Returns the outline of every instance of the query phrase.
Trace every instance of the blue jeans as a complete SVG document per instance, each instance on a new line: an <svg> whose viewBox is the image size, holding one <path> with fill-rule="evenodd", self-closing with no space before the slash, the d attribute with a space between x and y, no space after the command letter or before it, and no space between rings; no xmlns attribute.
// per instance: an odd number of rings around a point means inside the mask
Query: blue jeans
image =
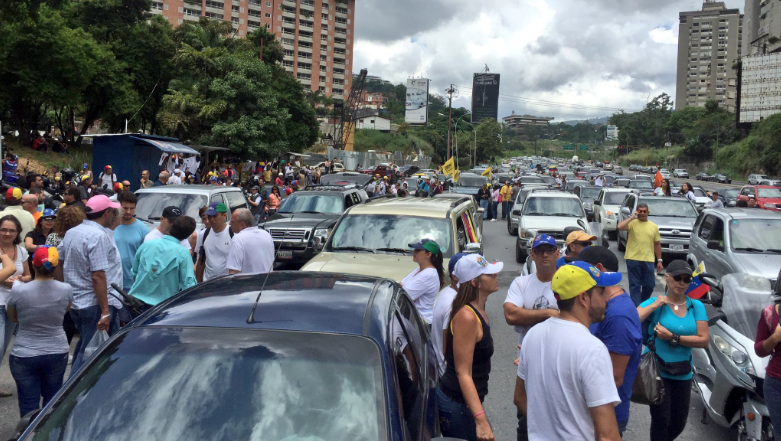
<svg viewBox="0 0 781 441"><path fill-rule="evenodd" d="M101 313L98 305L92 306L80 309L70 309L69 312L80 334L80 337L73 354L73 361L71 369L71 376L78 371L81 366L86 360L83 359L84 350L94 335L97 330L97 324L100 319ZM119 329L119 318L115 307L109 305L109 313L110 313L108 334L112 337Z"/></svg>
<svg viewBox="0 0 781 441"><path fill-rule="evenodd" d="M487 199L483 199L479 201L479 206L484 209L483 215L483 219L486 219L489 213L489 202Z"/></svg>
<svg viewBox="0 0 781 441"><path fill-rule="evenodd" d="M492 201L492 219L497 219L498 217L498 208L499 202L495 201Z"/></svg>
<svg viewBox="0 0 781 441"><path fill-rule="evenodd" d="M510 203L508 202L503 201L502 204L502 219L506 219L509 214L509 207Z"/></svg>
<svg viewBox="0 0 781 441"><path fill-rule="evenodd" d="M765 401L770 414L771 421L774 427L781 427L781 379L780 379L766 375L763 388Z"/></svg>
<svg viewBox="0 0 781 441"><path fill-rule="evenodd" d="M57 392L62 385L68 362L68 352L60 354L53 354L28 357L17 357L12 354L9 358L10 370L17 386L19 407L21 416L45 406ZM43 397L43 404L40 403Z"/></svg>
<svg viewBox="0 0 781 441"><path fill-rule="evenodd" d="M653 262L648 262L632 260L626 260L627 271L628 275L630 296L636 306L649 298L653 292L655 285L655 266Z"/></svg>
<svg viewBox="0 0 781 441"><path fill-rule="evenodd" d="M0 345L2 345L0 353L0 361L1 361L9 344L14 332L16 328L17 323L9 320L6 313L6 305L0 305Z"/></svg>
<svg viewBox="0 0 781 441"><path fill-rule="evenodd" d="M437 396L440 420L440 428L443 436L471 441L476 441L476 426L474 418L466 403L456 401L447 396L438 386L437 388Z"/></svg>
<svg viewBox="0 0 781 441"><path fill-rule="evenodd" d="M623 435L626 430L628 422L629 421L625 421L623 422L618 422L618 427L620 436L623 438Z"/></svg>

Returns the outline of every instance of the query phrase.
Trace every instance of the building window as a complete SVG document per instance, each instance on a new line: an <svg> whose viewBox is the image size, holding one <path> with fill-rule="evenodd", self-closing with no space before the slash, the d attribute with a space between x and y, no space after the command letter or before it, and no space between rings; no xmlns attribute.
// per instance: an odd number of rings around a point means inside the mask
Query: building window
<svg viewBox="0 0 781 441"><path fill-rule="evenodd" d="M153 2L151 6L152 9L162 10L163 8L163 3L157 2Z"/></svg>
<svg viewBox="0 0 781 441"><path fill-rule="evenodd" d="M266 6L269 7L273 6L272 5L272 3L270 2L266 2Z"/></svg>
<svg viewBox="0 0 781 441"><path fill-rule="evenodd" d="M251 6L255 6L260 7L261 5L259 0L248 0L248 4Z"/></svg>
<svg viewBox="0 0 781 441"><path fill-rule="evenodd" d="M256 27L254 28L260 27L260 22L258 21L252 20L248 20L247 22L249 27Z"/></svg>
<svg viewBox="0 0 781 441"><path fill-rule="evenodd" d="M185 8L183 12L184 15L187 16L192 16L199 17L201 16L201 12L198 10L191 9L187 8Z"/></svg>
<svg viewBox="0 0 781 441"><path fill-rule="evenodd" d="M235 5L232 5L232 12L239 12L239 6Z"/></svg>
<svg viewBox="0 0 781 441"><path fill-rule="evenodd" d="M223 14L220 14L206 11L204 15L206 16L204 17L220 20L224 19L223 18Z"/></svg>
<svg viewBox="0 0 781 441"><path fill-rule="evenodd" d="M256 10L248 10L248 15L251 16L260 18L261 16L261 12Z"/></svg>
<svg viewBox="0 0 781 441"><path fill-rule="evenodd" d="M301 69L311 70L312 65L309 63L298 62L297 65L298 68Z"/></svg>
<svg viewBox="0 0 781 441"><path fill-rule="evenodd" d="M310 74L302 73L297 73L297 77L298 79L311 80L311 76Z"/></svg>
<svg viewBox="0 0 781 441"><path fill-rule="evenodd" d="M320 77L319 75L319 80L320 82L324 82L326 81L326 77L321 75Z"/></svg>
<svg viewBox="0 0 781 441"><path fill-rule="evenodd" d="M333 91L334 94L341 95L343 94L343 89L340 89L334 88Z"/></svg>
<svg viewBox="0 0 781 441"><path fill-rule="evenodd" d="M205 3L206 7L208 7L218 9L224 9L224 3L207 0Z"/></svg>
<svg viewBox="0 0 781 441"><path fill-rule="evenodd" d="M292 39L286 38L282 38L282 44L287 45L294 45L295 43L296 42Z"/></svg>
<svg viewBox="0 0 781 441"><path fill-rule="evenodd" d="M321 14L321 18L324 22L325 21L329 20L329 15L325 13Z"/></svg>
<svg viewBox="0 0 781 441"><path fill-rule="evenodd" d="M267 18L271 18L271 14L269 13L265 13L265 17Z"/></svg>

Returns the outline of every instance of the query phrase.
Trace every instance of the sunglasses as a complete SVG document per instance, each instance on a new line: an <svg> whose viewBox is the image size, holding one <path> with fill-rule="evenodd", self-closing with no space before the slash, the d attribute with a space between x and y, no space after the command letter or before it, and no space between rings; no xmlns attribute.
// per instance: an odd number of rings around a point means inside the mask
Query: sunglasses
<svg viewBox="0 0 781 441"><path fill-rule="evenodd" d="M692 279L692 276L683 274L685 275L681 275L671 276L672 277L674 281L679 282L691 283Z"/></svg>
<svg viewBox="0 0 781 441"><path fill-rule="evenodd" d="M538 247L533 249L533 253L541 256L554 254L557 250L557 248L548 246L544 246L546 247Z"/></svg>

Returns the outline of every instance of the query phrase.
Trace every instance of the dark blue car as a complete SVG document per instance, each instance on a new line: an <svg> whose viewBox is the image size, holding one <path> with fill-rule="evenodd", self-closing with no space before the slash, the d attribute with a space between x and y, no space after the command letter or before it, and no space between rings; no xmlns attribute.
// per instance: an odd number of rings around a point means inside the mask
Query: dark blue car
<svg viewBox="0 0 781 441"><path fill-rule="evenodd" d="M370 277L326 273L276 272L266 275L225 277L201 284L147 312L119 332L74 375L19 439L80 441L89 439L140 440L188 439L197 440L428 440L438 435L436 403L437 366L427 326L402 288L393 281Z"/></svg>

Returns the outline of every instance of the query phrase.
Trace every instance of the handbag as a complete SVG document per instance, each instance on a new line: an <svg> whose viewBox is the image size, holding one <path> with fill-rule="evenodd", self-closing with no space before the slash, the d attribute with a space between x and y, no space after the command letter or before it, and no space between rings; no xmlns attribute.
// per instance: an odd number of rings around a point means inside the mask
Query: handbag
<svg viewBox="0 0 781 441"><path fill-rule="evenodd" d="M661 403L665 393L663 380L660 374L659 359L656 355L653 343L650 343L648 351L642 355L638 367L637 374L634 381L630 400L636 404L657 405Z"/></svg>

